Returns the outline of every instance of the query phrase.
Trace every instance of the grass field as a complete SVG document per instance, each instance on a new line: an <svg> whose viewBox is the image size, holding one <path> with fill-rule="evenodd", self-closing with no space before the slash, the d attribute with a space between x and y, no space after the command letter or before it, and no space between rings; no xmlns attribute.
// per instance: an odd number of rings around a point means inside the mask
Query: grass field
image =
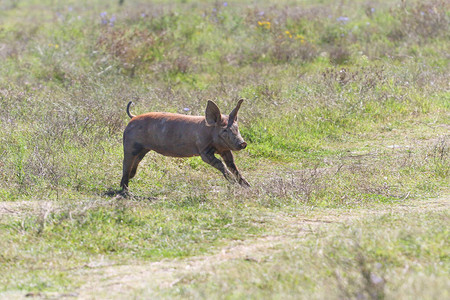
<svg viewBox="0 0 450 300"><path fill-rule="evenodd" d="M0 283L0 298L13 299L28 296L43 298L120 299L176 298L243 299L448 299L450 291L449 201L450 63L450 4L446 1L308 1L269 0L255 1L123 1L60 1L8 0L0 2ZM140 165L136 177L130 181L131 198L124 198L117 194L122 173L122 133L128 121L126 105L132 99L134 114L157 110L203 116L208 99L216 102L223 112L229 113L239 98L246 98L239 113L240 130L249 147L235 154L236 163L251 185L249 189L228 183L219 172L197 157L184 159L165 157L150 151Z"/></svg>

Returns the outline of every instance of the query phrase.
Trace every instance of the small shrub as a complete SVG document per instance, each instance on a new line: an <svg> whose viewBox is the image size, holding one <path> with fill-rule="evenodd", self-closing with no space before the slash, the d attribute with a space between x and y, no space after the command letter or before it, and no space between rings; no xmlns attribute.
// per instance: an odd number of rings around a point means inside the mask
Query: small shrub
<svg viewBox="0 0 450 300"><path fill-rule="evenodd" d="M412 8L406 7L396 10L392 13L394 18L400 21L389 35L391 39L399 41L402 40L409 39L409 44L412 41L421 41L435 38L439 36L448 36L449 28L449 17L447 12L450 7L449 2L436 0L432 1L414 3Z"/></svg>
<svg viewBox="0 0 450 300"><path fill-rule="evenodd" d="M340 65L345 64L349 62L351 56L351 52L350 51L346 46L342 45L335 45L337 46L332 46L329 50L329 58L331 63L335 65Z"/></svg>

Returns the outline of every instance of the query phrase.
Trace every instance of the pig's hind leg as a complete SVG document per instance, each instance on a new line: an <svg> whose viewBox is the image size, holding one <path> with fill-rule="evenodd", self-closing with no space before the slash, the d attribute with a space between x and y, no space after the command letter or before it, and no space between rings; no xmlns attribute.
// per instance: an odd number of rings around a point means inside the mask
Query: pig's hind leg
<svg viewBox="0 0 450 300"><path fill-rule="evenodd" d="M131 179L135 176L137 169L138 165L143 158L149 150L144 148L141 144L135 143L132 147L128 147L124 144L124 151L123 170L123 174L121 182L121 186L122 190L127 190L129 181Z"/></svg>

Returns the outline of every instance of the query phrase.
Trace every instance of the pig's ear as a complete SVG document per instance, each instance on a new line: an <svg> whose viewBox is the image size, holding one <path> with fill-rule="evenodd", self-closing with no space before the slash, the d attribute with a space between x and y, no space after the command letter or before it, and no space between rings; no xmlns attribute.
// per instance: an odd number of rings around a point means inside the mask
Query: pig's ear
<svg viewBox="0 0 450 300"><path fill-rule="evenodd" d="M243 101L244 101L244 99L240 99L237 104L235 108L232 111L229 116L229 122L234 123L232 122L237 121L237 114Z"/></svg>
<svg viewBox="0 0 450 300"><path fill-rule="evenodd" d="M221 114L219 109L217 105L213 102L209 100L207 104L206 111L205 110L206 121L206 125L209 126L213 126L217 125L221 123Z"/></svg>

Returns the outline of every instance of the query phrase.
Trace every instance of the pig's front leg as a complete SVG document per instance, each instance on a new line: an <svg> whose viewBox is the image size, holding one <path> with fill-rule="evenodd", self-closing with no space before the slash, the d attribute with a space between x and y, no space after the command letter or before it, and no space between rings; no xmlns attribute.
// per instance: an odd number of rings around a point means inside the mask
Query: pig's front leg
<svg viewBox="0 0 450 300"><path fill-rule="evenodd" d="M223 162L214 156L214 149L208 149L205 151L203 151L200 155L203 161L209 164L217 169L222 172L222 173L227 180L231 182L235 182L235 180L233 176L223 163Z"/></svg>
<svg viewBox="0 0 450 300"><path fill-rule="evenodd" d="M250 185L244 177L242 176L237 167L235 164L233 155L231 151L226 151L222 153L220 153L226 165L230 170L237 178L238 181L240 185L249 187Z"/></svg>

